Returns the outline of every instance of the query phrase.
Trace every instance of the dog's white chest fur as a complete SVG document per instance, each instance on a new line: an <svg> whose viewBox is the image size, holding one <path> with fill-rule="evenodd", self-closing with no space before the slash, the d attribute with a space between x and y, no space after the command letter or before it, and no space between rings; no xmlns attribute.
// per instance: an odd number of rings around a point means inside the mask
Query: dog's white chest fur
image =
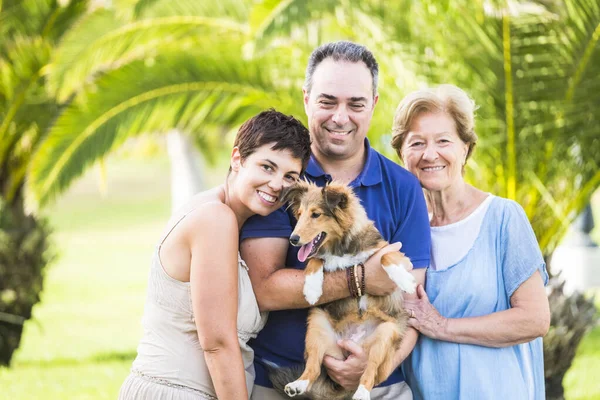
<svg viewBox="0 0 600 400"><path fill-rule="evenodd" d="M376 252L376 248L372 250L364 251L357 254L351 255L336 256L330 254L326 254L323 256L324 264L324 270L329 272L347 268L347 267L355 265L359 263L364 262L373 254Z"/></svg>

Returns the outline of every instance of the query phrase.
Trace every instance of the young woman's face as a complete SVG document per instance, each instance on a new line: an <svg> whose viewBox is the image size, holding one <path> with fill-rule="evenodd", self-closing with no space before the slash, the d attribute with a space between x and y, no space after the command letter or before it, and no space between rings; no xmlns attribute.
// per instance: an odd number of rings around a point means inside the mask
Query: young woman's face
<svg viewBox="0 0 600 400"><path fill-rule="evenodd" d="M401 153L403 161L407 169L417 176L422 186L426 189L432 191L441 191L462 180L462 170L469 146L461 140L456 131L454 120L447 113L439 112L437 113L424 113L415 118L403 144Z"/></svg>
<svg viewBox="0 0 600 400"><path fill-rule="evenodd" d="M265 216L282 206L279 200L282 189L291 186L299 179L302 168L302 163L300 159L294 157L289 150L272 150L273 143L258 148L255 152L242 161L238 149L234 148L231 160L232 170L238 173L235 182L234 194L252 213Z"/></svg>

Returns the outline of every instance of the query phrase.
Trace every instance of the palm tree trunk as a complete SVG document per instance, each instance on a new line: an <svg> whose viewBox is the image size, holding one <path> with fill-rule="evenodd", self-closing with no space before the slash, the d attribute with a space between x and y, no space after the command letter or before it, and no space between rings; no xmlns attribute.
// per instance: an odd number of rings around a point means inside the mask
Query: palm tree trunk
<svg viewBox="0 0 600 400"><path fill-rule="evenodd" d="M9 365L15 350L19 347L24 323L27 319L31 318L33 306L40 300L40 294L43 287L44 269L53 256L48 251L48 237L50 232L45 220L24 212L22 196L18 196L11 204L0 204L0 333L0 365Z"/></svg>
<svg viewBox="0 0 600 400"><path fill-rule="evenodd" d="M204 164L200 154L192 143L189 137L177 130L173 130L167 134L167 145L169 157L171 165L171 195L172 203L171 211L173 212L178 209L189 200L195 194L204 189L205 184L202 176L202 172Z"/></svg>
<svg viewBox="0 0 600 400"><path fill-rule="evenodd" d="M558 276L551 279L549 283L549 299L551 314L551 326L543 341L546 394L547 400L564 400L564 389L562 383L565 375L571 366L578 347L585 334L597 324L598 317L593 299L588 298L580 292L564 293L565 281ZM551 255L546 255L545 260L550 271L551 269Z"/></svg>

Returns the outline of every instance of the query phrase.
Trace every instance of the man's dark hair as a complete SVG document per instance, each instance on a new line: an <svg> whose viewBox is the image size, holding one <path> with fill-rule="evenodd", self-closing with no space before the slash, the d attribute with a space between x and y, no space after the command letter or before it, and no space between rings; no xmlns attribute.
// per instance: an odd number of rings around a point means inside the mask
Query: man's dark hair
<svg viewBox="0 0 600 400"><path fill-rule="evenodd" d="M313 75L318 65L324 60L330 57L335 61L349 62L354 63L363 62L371 73L372 77L373 97L377 96L378 74L378 64L373 54L364 46L348 41L339 41L325 44L315 49L310 56L306 71L304 88L309 94L312 87L312 81Z"/></svg>
<svg viewBox="0 0 600 400"><path fill-rule="evenodd" d="M239 150L242 161L252 154L259 148L268 144L273 144L271 150L289 150L294 157L301 160L303 170L305 169L310 157L310 136L307 128L298 120L292 116L288 116L273 109L269 109L260 113L246 121L239 129L234 144Z"/></svg>

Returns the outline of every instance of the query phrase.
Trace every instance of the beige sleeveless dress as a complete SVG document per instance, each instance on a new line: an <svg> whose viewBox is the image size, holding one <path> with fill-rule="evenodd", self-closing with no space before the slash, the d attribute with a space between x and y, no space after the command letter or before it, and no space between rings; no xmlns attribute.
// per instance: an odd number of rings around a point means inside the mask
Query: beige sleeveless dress
<svg viewBox="0 0 600 400"><path fill-rule="evenodd" d="M179 281L169 276L163 268L159 256L160 247L171 231L189 213L186 213L176 221L160 241L153 254L149 276L147 296L142 323L144 333L137 349L138 354L132 365L131 373L122 385L119 396L119 400L150 399L181 400L217 399L215 391L198 337L192 307L190 283ZM246 374L246 382L250 396L254 380L253 351L247 344L248 339L255 337L266 321L266 313L260 314L248 274L247 266L238 254L238 265L239 266L237 332ZM215 304L207 304L206 307L219 307Z"/></svg>

